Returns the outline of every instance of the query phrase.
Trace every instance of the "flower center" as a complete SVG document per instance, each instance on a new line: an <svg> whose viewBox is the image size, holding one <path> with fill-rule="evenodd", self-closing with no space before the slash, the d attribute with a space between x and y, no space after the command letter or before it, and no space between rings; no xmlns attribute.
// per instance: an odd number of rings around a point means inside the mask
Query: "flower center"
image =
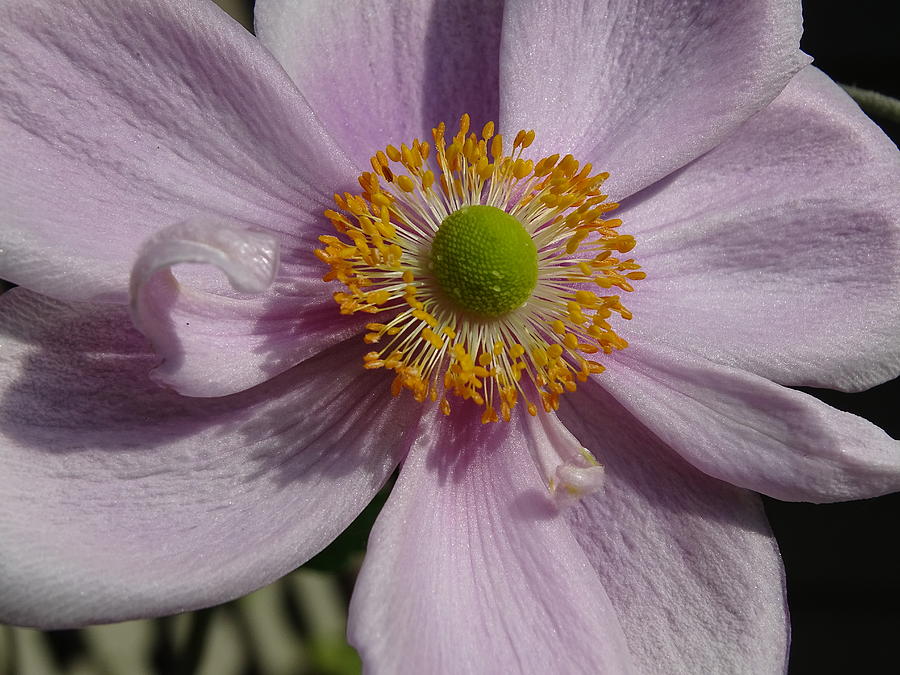
<svg viewBox="0 0 900 675"><path fill-rule="evenodd" d="M443 220L431 244L431 270L437 284L461 309L483 317L499 317L522 305L529 297L537 282L538 270L537 248L530 235L518 220L495 206L485 205L471 205L453 212Z"/></svg>
<svg viewBox="0 0 900 675"><path fill-rule="evenodd" d="M364 357L364 368L394 370L393 395L409 390L417 401L439 401L442 412L450 414L452 396L483 406L482 422L511 420L511 412L521 401L531 415L558 409L560 395L605 369L595 356L628 346L612 327L613 318L632 319L618 292L632 292L631 282L645 277L633 259L614 256L632 250L635 239L618 231L622 221L606 216L619 205L607 202L600 189L608 173L592 174L591 164L582 165L570 155L551 155L536 162L523 156L534 140L534 131L519 131L507 155L503 138L489 121L480 136L469 132L469 115L462 115L458 132L448 140L444 123L433 130L434 147L416 138L411 145L389 146L371 157L372 171L360 175L361 194L334 195L339 210L325 211L338 234L319 237L324 246L314 253L331 268L323 280L341 282L347 289L333 294L343 315L361 312L378 315L378 321L367 324L366 343L379 346Z"/></svg>

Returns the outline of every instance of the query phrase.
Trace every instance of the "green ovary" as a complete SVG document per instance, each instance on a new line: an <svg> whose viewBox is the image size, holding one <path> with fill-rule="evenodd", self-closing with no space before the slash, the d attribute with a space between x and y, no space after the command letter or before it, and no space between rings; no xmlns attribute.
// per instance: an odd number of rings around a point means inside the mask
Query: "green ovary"
<svg viewBox="0 0 900 675"><path fill-rule="evenodd" d="M461 208L448 216L441 224L431 245L431 270L438 285L445 295L462 309L482 317L498 317L519 307L528 299L536 285L538 271L536 247L529 234L517 219L495 206L476 205Z"/></svg>

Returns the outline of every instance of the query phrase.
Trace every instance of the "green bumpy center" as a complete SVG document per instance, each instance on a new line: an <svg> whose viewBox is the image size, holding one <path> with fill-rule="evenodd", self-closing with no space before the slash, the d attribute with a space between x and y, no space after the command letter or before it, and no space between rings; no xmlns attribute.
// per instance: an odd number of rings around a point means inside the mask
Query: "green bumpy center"
<svg viewBox="0 0 900 675"><path fill-rule="evenodd" d="M438 285L447 297L465 311L484 317L498 317L520 306L528 299L536 285L538 273L537 249L530 235L516 218L496 207L484 205L476 205L461 208L448 216L441 224L431 246L431 270Z"/></svg>

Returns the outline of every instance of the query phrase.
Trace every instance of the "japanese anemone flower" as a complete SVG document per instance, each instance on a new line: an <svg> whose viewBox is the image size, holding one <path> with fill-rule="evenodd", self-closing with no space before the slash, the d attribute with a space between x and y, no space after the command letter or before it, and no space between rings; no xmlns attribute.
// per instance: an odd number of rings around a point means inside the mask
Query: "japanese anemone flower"
<svg viewBox="0 0 900 675"><path fill-rule="evenodd" d="M900 488L899 445L878 428L784 385L861 390L900 373L899 152L799 50L800 3L781 0L554 2L257 0L255 38L205 0L6 0L0 3L0 191L3 207L0 276L20 286L2 296L0 618L22 626L61 627L160 615L211 605L249 592L297 567L338 535L402 463L396 485L377 521L351 606L350 637L371 672L775 672L783 670L788 637L781 562L756 492L787 500L824 501L870 497Z"/></svg>

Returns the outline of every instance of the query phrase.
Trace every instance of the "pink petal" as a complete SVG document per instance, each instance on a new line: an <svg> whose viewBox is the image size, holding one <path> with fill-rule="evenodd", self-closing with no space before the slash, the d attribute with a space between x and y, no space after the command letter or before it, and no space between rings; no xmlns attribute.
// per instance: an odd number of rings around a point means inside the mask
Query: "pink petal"
<svg viewBox="0 0 900 675"><path fill-rule="evenodd" d="M342 318L330 297L323 297L318 288L323 284L310 284L282 279L272 291L262 296L229 297L180 283L168 268L183 263L205 263L223 271L235 289L244 293L263 293L273 281L278 265L277 240L269 234L234 227L208 218L198 218L162 230L143 246L132 273L132 316L137 327L150 339L164 363L153 372L153 378L187 396L222 396L247 389L278 374L361 329L362 322Z"/></svg>
<svg viewBox="0 0 900 675"><path fill-rule="evenodd" d="M627 300L635 315L630 339L663 341L684 350L788 384L833 387L848 390L861 390L900 374L900 192L900 152L835 84L812 67L798 74L779 98L713 151L645 193L620 212L639 242L634 255L650 275Z"/></svg>
<svg viewBox="0 0 900 675"><path fill-rule="evenodd" d="M756 375L649 343L633 345L619 354L598 381L653 433L698 468L713 477L784 500L822 502L866 498L900 490L900 443L863 418L837 410L804 393L782 387Z"/></svg>
<svg viewBox="0 0 900 675"><path fill-rule="evenodd" d="M143 308L143 292L156 274L162 271L169 283L177 283L169 270L171 266L183 263L210 264L224 272L233 288L238 292L253 294L267 290L274 280L278 267L278 241L272 235L262 232L244 229L206 218L197 218L162 229L143 246L132 270L130 288L132 300L136 314L140 315Z"/></svg>
<svg viewBox="0 0 900 675"><path fill-rule="evenodd" d="M405 403L391 398L385 378L360 368L362 345L334 349L251 391L221 399L186 398L158 387L145 376L156 359L143 338L130 327L124 308L87 304L65 305L17 288L0 298L2 322L0 434L0 551L0 621L46 627L62 627L173 613L222 602L253 590L281 576L320 550L356 516L392 471L402 450L409 410Z"/></svg>
<svg viewBox="0 0 900 675"><path fill-rule="evenodd" d="M111 299L124 302L129 270L141 242L163 226L204 214L278 233L286 262L302 259L311 270L313 249L332 193L355 186L355 174L279 65L256 40L212 3L198 0L24 0L0 5L0 60L6 67L0 73L0 195L3 225L0 237L0 277L63 299Z"/></svg>
<svg viewBox="0 0 900 675"><path fill-rule="evenodd" d="M498 118L498 68L502 5L498 0L419 0L415 2L397 2L389 0L310 0L300 3L289 0L257 0L255 14L257 35L286 69L329 132L360 167L369 170L369 157L388 144L410 143L415 137L431 142L430 129L440 122L454 123L467 111L477 125Z"/></svg>
<svg viewBox="0 0 900 675"><path fill-rule="evenodd" d="M521 421L517 416L510 425L481 425L474 406L458 406L450 418L435 414L425 419L392 493L373 530L366 559L351 604L350 640L358 648L369 673L473 673L544 672L631 673L630 660L619 625L597 576L559 511L554 507L527 448ZM550 443L545 435L528 442Z"/></svg>
<svg viewBox="0 0 900 675"><path fill-rule="evenodd" d="M782 564L758 496L711 478L691 467L649 432L604 391L592 383L562 398L560 415L565 425L605 464L607 480L604 488L565 513L578 539L604 583L623 626L629 646L641 673L782 673L786 665L788 631Z"/></svg>
<svg viewBox="0 0 900 675"><path fill-rule="evenodd" d="M618 200L650 184L712 148L740 124L771 101L797 70L810 61L798 48L802 27L799 1L693 0L644 0L555 2L550 0L509 3L505 12L501 66L501 125L505 131L534 128L537 132L534 155L570 152L612 175L606 186Z"/></svg>

